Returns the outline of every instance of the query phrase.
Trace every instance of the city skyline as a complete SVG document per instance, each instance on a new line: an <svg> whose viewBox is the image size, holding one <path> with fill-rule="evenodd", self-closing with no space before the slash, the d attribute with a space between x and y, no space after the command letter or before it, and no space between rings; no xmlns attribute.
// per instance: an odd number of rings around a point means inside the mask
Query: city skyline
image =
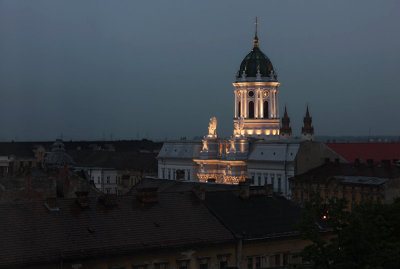
<svg viewBox="0 0 400 269"><path fill-rule="evenodd" d="M294 136L299 136L307 103L310 108L316 135L399 135L397 100L400 94L394 90L400 81L395 71L400 58L397 48L400 44L400 36L396 28L400 21L396 12L400 6L396 1L375 2L369 1L322 3L311 1L296 3L277 1L256 1L257 9L252 5L245 6L239 1L216 3L157 2L136 4L126 1L111 4L103 1L80 3L53 3L49 1L26 2L1 1L0 8L0 89L4 97L0 99L2 129L0 140L53 140L61 135L68 140L149 138L158 139L201 136L206 134L209 118L216 115L218 122L217 132L221 136L231 136L233 128L234 99L232 82L242 59L251 50L254 33L254 19L258 15L260 48L271 59L281 84L279 89L280 117L283 117L283 107L287 105Z"/></svg>

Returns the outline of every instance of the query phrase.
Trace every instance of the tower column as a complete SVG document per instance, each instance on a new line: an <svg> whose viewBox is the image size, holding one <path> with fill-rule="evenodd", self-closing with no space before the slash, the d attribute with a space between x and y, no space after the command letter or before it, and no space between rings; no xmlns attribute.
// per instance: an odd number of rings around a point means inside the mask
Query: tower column
<svg viewBox="0 0 400 269"><path fill-rule="evenodd" d="M277 90L275 90L276 96L276 107L277 105L276 112L276 117L279 118L279 107L278 106L279 102L278 98L279 98Z"/></svg>
<svg viewBox="0 0 400 269"><path fill-rule="evenodd" d="M273 95L272 91L270 91L268 103L269 109L269 118L271 118L272 120L273 116Z"/></svg>
<svg viewBox="0 0 400 269"><path fill-rule="evenodd" d="M261 88L259 91L260 96L259 100L260 114L259 118L264 118L264 99Z"/></svg>
<svg viewBox="0 0 400 269"><path fill-rule="evenodd" d="M274 113L273 118L276 118L277 117L276 112L276 108L277 110L276 105L276 90L273 90L273 107L274 105L273 113L273 115Z"/></svg>
<svg viewBox="0 0 400 269"><path fill-rule="evenodd" d="M247 96L247 91L245 90L243 91L244 99L244 117L247 118L248 118L248 106L247 101L248 103Z"/></svg>
<svg viewBox="0 0 400 269"><path fill-rule="evenodd" d="M235 110L234 114L234 118L237 118L238 116L238 110L237 112L238 103L237 98L238 100L237 95L237 91L235 91L235 107L234 112Z"/></svg>
<svg viewBox="0 0 400 269"><path fill-rule="evenodd" d="M245 91L241 90L240 93L241 91L241 117L245 117L245 107L244 96L243 92Z"/></svg>
<svg viewBox="0 0 400 269"><path fill-rule="evenodd" d="M258 89L257 89L253 92L255 92L255 98L254 102L255 110L255 118L259 118L259 96Z"/></svg>
<svg viewBox="0 0 400 269"><path fill-rule="evenodd" d="M272 102L271 106L272 104L271 111L271 118L275 118L275 97L274 90L272 90L271 93L271 104Z"/></svg>

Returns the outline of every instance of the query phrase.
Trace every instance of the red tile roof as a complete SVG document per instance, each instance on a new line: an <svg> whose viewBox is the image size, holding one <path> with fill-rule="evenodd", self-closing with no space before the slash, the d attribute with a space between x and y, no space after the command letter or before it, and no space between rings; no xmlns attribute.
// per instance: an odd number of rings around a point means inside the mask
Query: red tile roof
<svg viewBox="0 0 400 269"><path fill-rule="evenodd" d="M363 160L372 159L376 162L380 162L383 160L387 160L400 159L400 143L326 143L327 146L337 153L350 162L354 162L358 158Z"/></svg>

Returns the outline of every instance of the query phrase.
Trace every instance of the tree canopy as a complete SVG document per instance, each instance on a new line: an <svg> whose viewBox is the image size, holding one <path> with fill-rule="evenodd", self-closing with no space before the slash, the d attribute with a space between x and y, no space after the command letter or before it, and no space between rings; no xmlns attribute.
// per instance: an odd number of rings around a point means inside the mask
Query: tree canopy
<svg viewBox="0 0 400 269"><path fill-rule="evenodd" d="M319 195L313 194L311 198L304 206L303 216L297 226L303 238L312 242L300 252L303 260L312 262L314 268L400 268L400 199L395 200L392 204L384 204L372 201L365 201L357 205L353 206L351 211L347 210L347 201L340 199L334 199L324 202Z"/></svg>

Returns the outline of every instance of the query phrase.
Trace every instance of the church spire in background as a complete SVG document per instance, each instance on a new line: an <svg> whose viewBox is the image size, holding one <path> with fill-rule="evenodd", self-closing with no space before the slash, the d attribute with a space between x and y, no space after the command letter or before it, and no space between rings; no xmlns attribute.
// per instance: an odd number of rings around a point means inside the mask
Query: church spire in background
<svg viewBox="0 0 400 269"><path fill-rule="evenodd" d="M286 106L285 104L285 109L283 118L282 119L282 125L280 129L280 134L282 138L290 138L292 135L292 130L290 126L290 119L288 115Z"/></svg>
<svg viewBox="0 0 400 269"><path fill-rule="evenodd" d="M309 109L308 105L307 104L306 114L303 121L304 123L302 129L302 138L308 140L313 140L314 136L314 129L312 125L312 117L310 116Z"/></svg>

